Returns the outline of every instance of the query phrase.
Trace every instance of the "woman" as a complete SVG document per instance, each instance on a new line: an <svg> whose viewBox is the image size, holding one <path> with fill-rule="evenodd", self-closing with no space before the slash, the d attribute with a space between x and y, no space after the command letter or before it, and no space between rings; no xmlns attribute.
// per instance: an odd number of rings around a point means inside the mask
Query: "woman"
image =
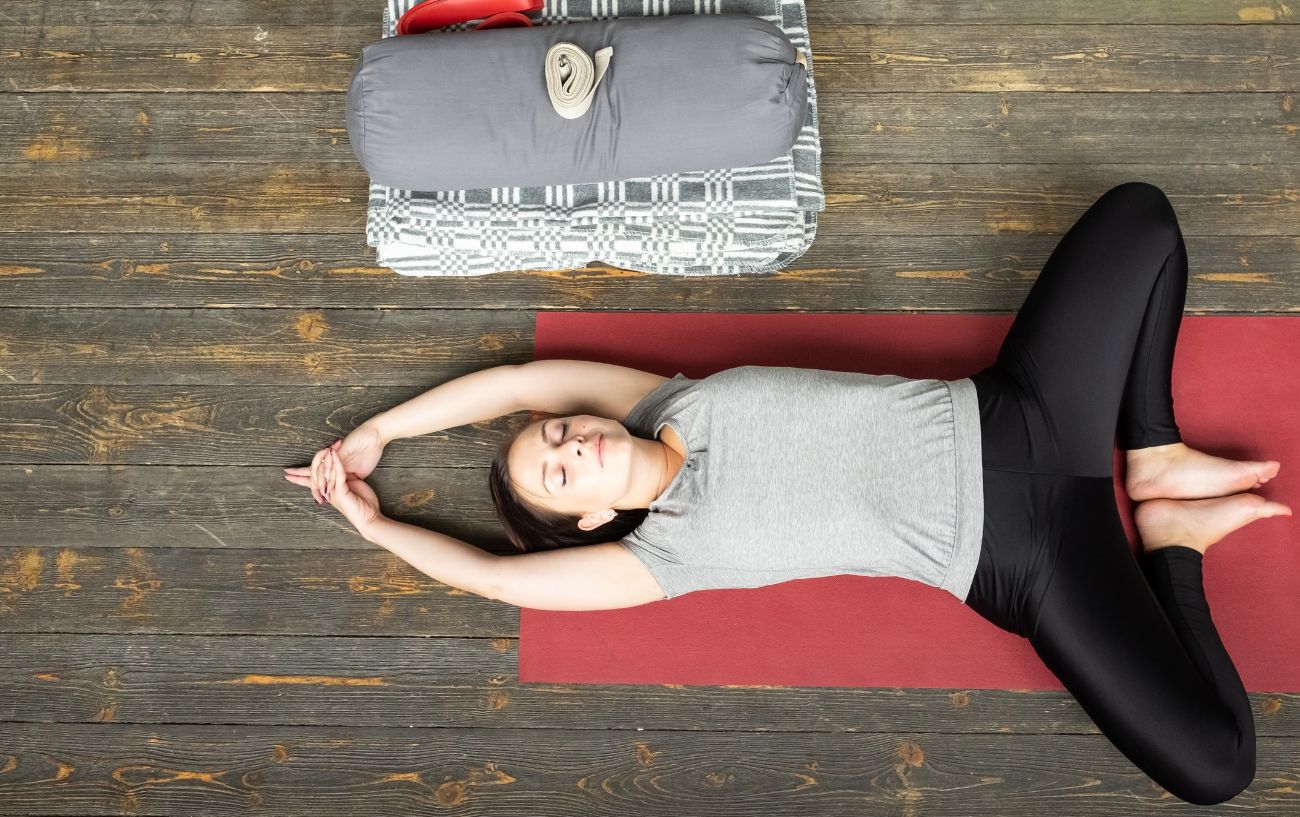
<svg viewBox="0 0 1300 817"><path fill-rule="evenodd" d="M1175 214L1161 190L1135 181L1105 192L1061 240L1035 282L993 365L969 378L951 382L773 367L737 367L697 381L578 361L546 361L474 372L380 415L286 476L337 507L361 532L442 581L523 606L558 610L625 607L708 587L747 587L834 573L905 576L948 590L999 627L1024 636L1116 746L1151 777L1181 799L1204 805L1229 800L1251 783L1255 768L1255 731L1248 697L1212 623L1202 586L1202 556L1222 536L1254 520L1292 512L1249 492L1277 475L1277 461L1241 462L1218 458L1184 446L1174 419L1170 379L1187 282L1187 256ZM529 408L565 415L530 424L502 449L492 467L491 490L507 532L525 556L497 557L439 534L386 520L364 481L387 441ZM1143 552L1136 560L1126 541L1112 491L1112 455L1117 429Z"/></svg>

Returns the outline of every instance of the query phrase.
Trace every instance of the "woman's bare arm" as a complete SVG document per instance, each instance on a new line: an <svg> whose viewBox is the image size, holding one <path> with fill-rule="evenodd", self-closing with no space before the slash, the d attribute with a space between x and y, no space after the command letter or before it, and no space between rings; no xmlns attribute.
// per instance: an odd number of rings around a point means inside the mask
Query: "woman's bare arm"
<svg viewBox="0 0 1300 817"><path fill-rule="evenodd" d="M636 556L616 542L501 557L454 538L423 528L401 523L380 515L373 523L358 529L367 540L382 546L430 577L456 588L521 607L568 611L610 609L636 606L664 598L658 584Z"/></svg>
<svg viewBox="0 0 1300 817"><path fill-rule="evenodd" d="M370 418L366 423L377 427L385 444L395 439L416 436L511 414L524 408L519 401L517 387L520 365L507 364L472 372L439 385L415 397Z"/></svg>
<svg viewBox="0 0 1300 817"><path fill-rule="evenodd" d="M516 391L521 407L560 415L587 414L622 421L638 402L668 378L633 368L594 361L559 359L543 359L519 365L517 375Z"/></svg>
<svg viewBox="0 0 1300 817"><path fill-rule="evenodd" d="M357 529L365 539L390 551L423 573L445 584L482 596L491 598L496 573L495 564L501 557L457 539L428 529L403 523L379 514L373 522Z"/></svg>
<svg viewBox="0 0 1300 817"><path fill-rule="evenodd" d="M420 435L530 409L559 414L589 413L621 421L637 402L667 378L632 368L592 361L553 359L514 365L502 365L470 373L439 385L366 421L377 428L385 444L395 439Z"/></svg>
<svg viewBox="0 0 1300 817"><path fill-rule="evenodd" d="M627 608L666 598L650 571L637 556L618 541L498 557L494 565L494 577L488 588L488 595L516 606L537 609L574 611Z"/></svg>

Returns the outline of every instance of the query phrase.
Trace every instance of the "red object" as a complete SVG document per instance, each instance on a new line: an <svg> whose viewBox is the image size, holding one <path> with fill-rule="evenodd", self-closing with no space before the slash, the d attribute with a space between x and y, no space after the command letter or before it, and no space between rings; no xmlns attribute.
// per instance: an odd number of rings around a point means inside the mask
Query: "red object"
<svg viewBox="0 0 1300 817"><path fill-rule="evenodd" d="M417 34L479 18L490 18L505 12L518 13L541 10L543 6L543 0L426 0L409 9L399 19L396 30L398 35ZM497 24L490 26L480 26L475 28L501 27Z"/></svg>
<svg viewBox="0 0 1300 817"><path fill-rule="evenodd" d="M473 30L479 30L497 28L520 27L533 27L532 19L518 12L501 12L490 17L473 27Z"/></svg>
<svg viewBox="0 0 1300 817"><path fill-rule="evenodd" d="M1063 689L1024 639L996 628L944 591L900 578L832 576L752 589L703 591L632 608L577 612L521 610L520 681L553 683L720 684L1027 689ZM534 357L591 359L696 378L742 364L793 366L950 379L968 376L992 361L1011 321L1011 316L588 313L538 313ZM1300 319L1285 317L1187 317L1183 320L1174 369L1175 413L1188 445L1232 458L1282 461L1282 472L1256 493L1300 508L1300 430L1294 407L1300 404L1300 377L1289 363L1300 344ZM1207 596L1216 624L1248 691L1300 692L1300 557L1295 519L1282 517L1257 521L1228 536L1209 551L1204 561ZM1117 497L1127 500L1117 479Z"/></svg>

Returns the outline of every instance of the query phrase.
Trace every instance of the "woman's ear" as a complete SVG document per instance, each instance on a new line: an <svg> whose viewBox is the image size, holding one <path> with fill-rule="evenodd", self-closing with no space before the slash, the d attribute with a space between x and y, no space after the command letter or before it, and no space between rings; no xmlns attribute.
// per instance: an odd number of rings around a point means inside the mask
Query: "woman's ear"
<svg viewBox="0 0 1300 817"><path fill-rule="evenodd" d="M539 411L530 409L529 412L530 417L529 422L530 425L540 420L545 420L561 416L557 414Z"/></svg>
<svg viewBox="0 0 1300 817"><path fill-rule="evenodd" d="M579 528L585 531L593 530L615 518L617 512L613 509L607 509L597 514L584 514L579 520L578 524Z"/></svg>

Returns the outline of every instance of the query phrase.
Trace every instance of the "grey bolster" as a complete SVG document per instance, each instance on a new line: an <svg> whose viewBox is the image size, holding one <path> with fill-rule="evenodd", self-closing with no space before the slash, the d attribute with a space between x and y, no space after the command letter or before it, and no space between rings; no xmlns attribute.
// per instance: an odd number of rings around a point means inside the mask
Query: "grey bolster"
<svg viewBox="0 0 1300 817"><path fill-rule="evenodd" d="M571 24L388 37L365 48L353 72L347 97L347 125L354 152L374 183L420 191L559 184L622 179L685 171L760 164L790 150L801 129L808 103L804 61L781 29L757 17L740 14L688 14L663 17L619 18ZM614 48L607 71L584 114L571 120L556 113L546 86L546 53L556 42L570 42L592 55L605 46Z"/></svg>

